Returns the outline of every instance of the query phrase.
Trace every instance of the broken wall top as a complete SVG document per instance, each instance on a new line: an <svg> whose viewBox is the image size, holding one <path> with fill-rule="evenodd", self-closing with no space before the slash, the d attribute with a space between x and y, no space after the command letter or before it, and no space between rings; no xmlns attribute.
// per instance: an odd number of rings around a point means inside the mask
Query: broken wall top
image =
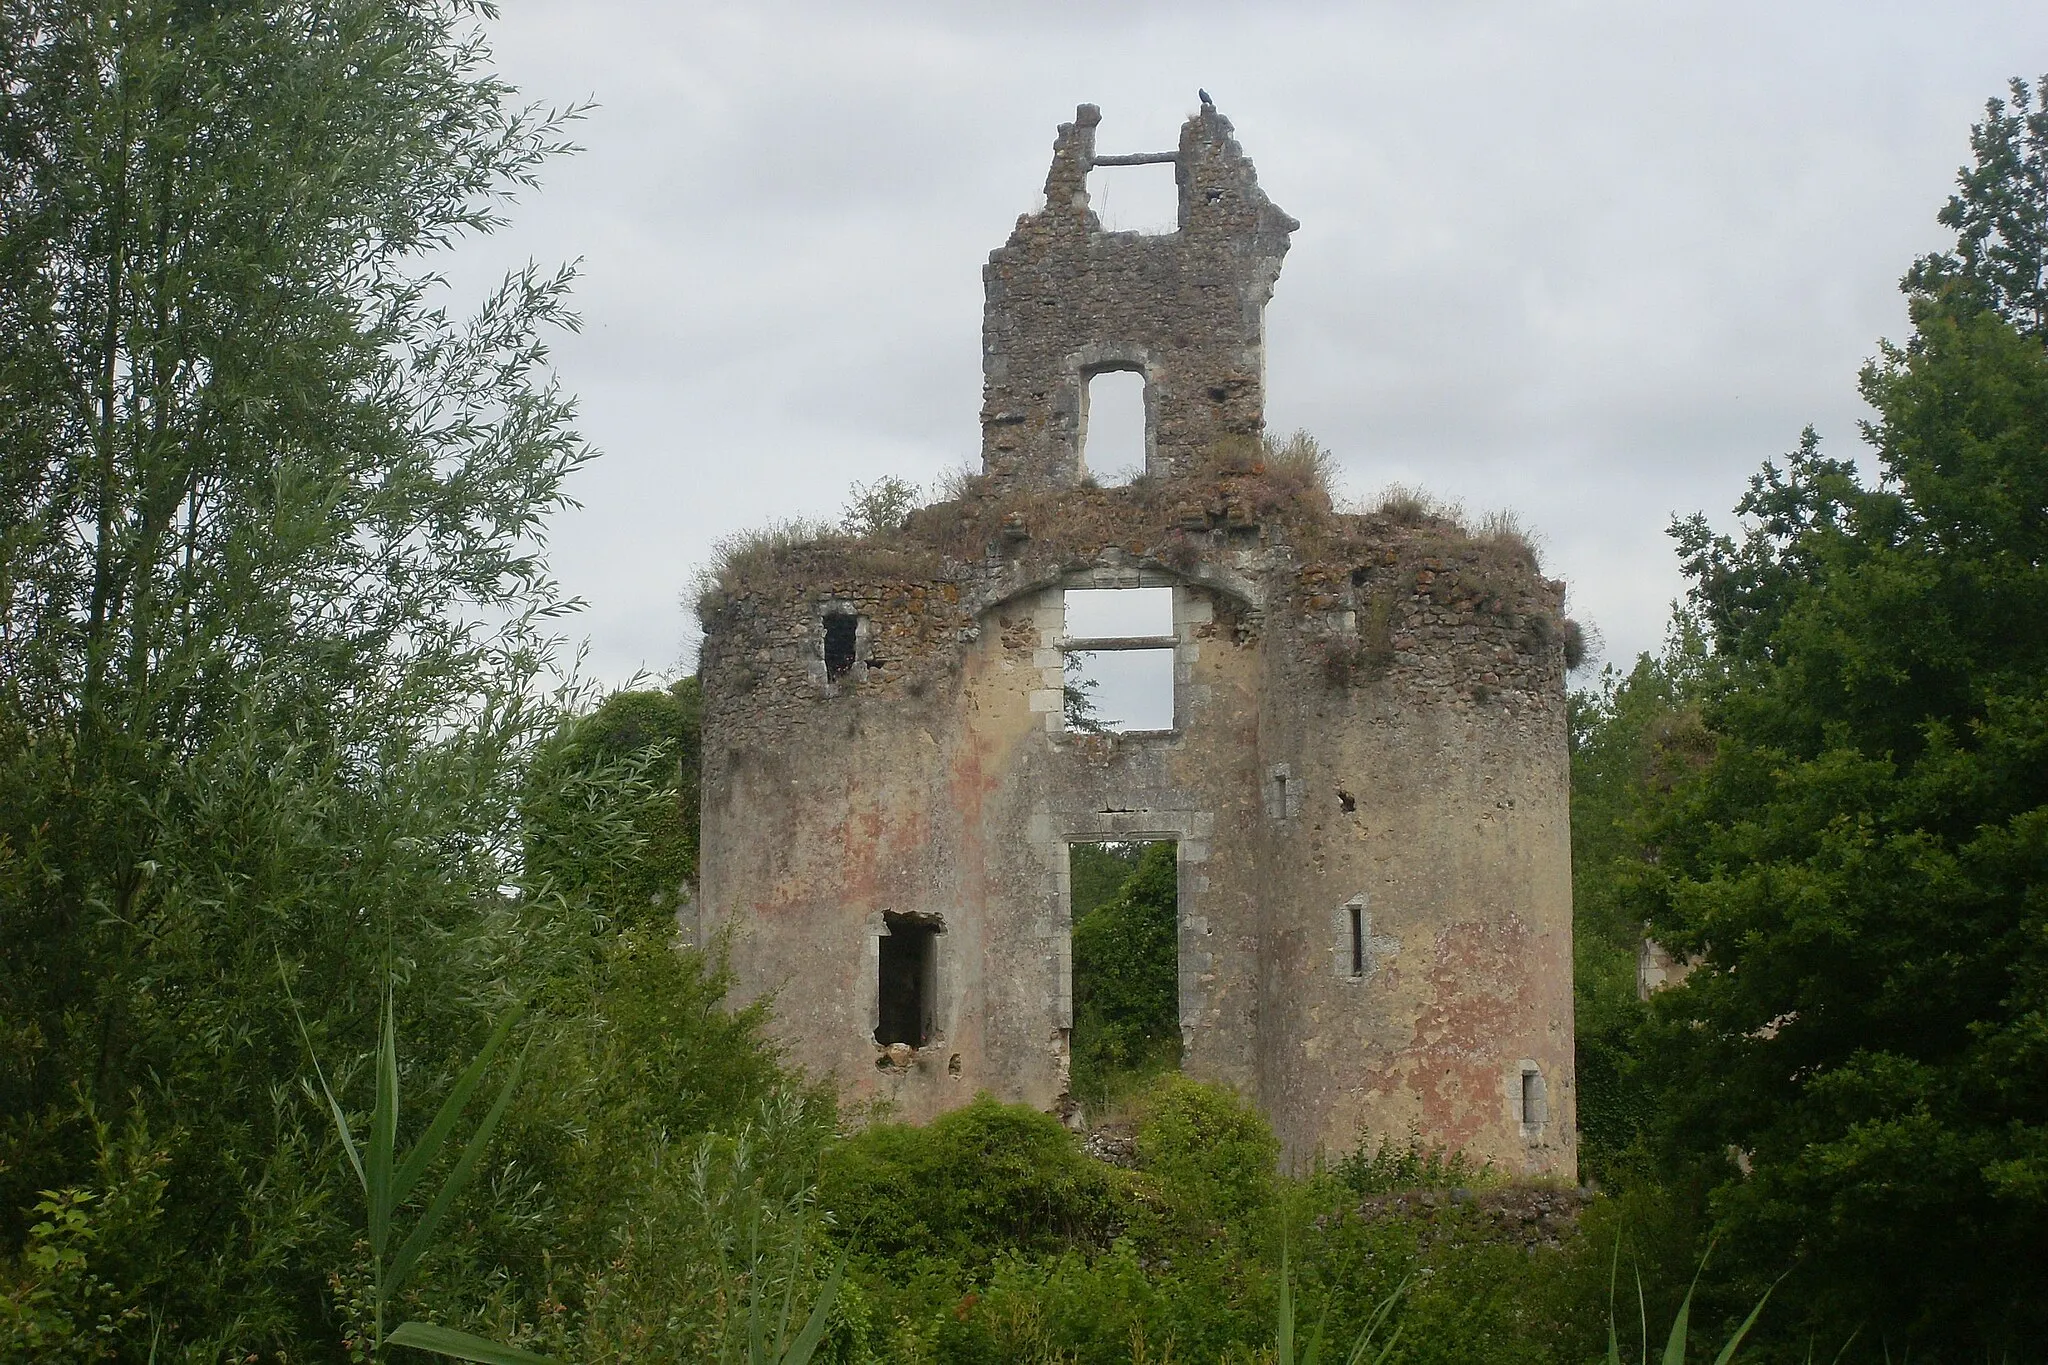
<svg viewBox="0 0 2048 1365"><path fill-rule="evenodd" d="M1128 156L1097 155L1098 109L1082 104L1073 122L1059 126L1043 209L1020 218L1009 240L985 266L983 469L998 487L1070 488L1082 483L1089 378L1107 371L1136 371L1146 380L1147 473L1161 478L1188 473L1202 452L1229 437L1255 438L1263 432L1263 313L1297 222L1266 198L1226 119L1207 103L1183 125L1177 152ZM1088 199L1087 176L1096 167L1172 161L1178 189L1178 228L1170 233L1105 232Z"/></svg>

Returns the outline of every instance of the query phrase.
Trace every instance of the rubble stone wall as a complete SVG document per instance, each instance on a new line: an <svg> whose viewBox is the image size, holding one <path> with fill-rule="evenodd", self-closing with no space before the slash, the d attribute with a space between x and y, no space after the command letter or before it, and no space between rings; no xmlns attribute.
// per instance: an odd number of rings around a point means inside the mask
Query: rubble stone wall
<svg viewBox="0 0 2048 1365"><path fill-rule="evenodd" d="M1105 371L1131 370L1145 376L1149 473L1187 472L1203 451L1228 436L1255 437L1263 430L1263 316L1296 222L1267 199L1227 120L1208 105L1184 125L1174 161L1179 194L1179 228L1171 234L1106 233L1089 205L1088 174L1095 167L1098 109L1083 104L1072 123L1060 125L1041 211L1021 217L1008 242L985 266L983 457L985 471L999 481L1068 489L1081 481L1088 378Z"/></svg>
<svg viewBox="0 0 2048 1365"><path fill-rule="evenodd" d="M763 547L733 562L703 607L704 724L699 938L729 945L739 1000L774 997L774 1028L796 1062L916 1121L965 1103L979 1091L1073 1116L1067 1069L1072 1007L1070 844L1097 839L1171 838L1177 845L1183 1070L1254 1097L1296 1161L1413 1133L1521 1173L1575 1173L1568 804L1562 594L1519 542L1427 516L1340 515L1319 487L1231 444L1261 429L1260 316L1293 223L1266 201L1222 117L1206 106L1182 131L1180 232L1156 238L1100 233L1085 205L1096 118L1088 106L1061 133L1044 212L1027 217L989 266L985 474L964 497L920 510L894 535ZM1171 588L1175 721L1162 733L1096 734L1070 728L1063 707L1067 591L1111 587ZM1151 477L1120 489L1081 480L1078 397L1091 365L1145 366L1155 442ZM894 915L936 928L932 1035L920 1046L878 1042L881 945ZM827 630L854 642L851 660L828 658Z"/></svg>

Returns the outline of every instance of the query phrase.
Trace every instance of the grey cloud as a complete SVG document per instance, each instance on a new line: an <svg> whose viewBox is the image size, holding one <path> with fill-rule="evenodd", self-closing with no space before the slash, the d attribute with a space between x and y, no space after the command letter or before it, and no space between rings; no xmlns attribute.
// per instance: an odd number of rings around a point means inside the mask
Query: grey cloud
<svg viewBox="0 0 2048 1365"><path fill-rule="evenodd" d="M554 356L606 458L577 481L584 509L561 518L552 540L557 574L592 606L581 620L600 677L674 665L694 644L680 597L717 536L776 517L832 515L851 480L890 474L926 481L977 452L980 264L1038 198L1054 127L1082 99L1104 107L1103 146L1132 151L1170 146L1200 84L1215 92L1275 200L1303 221L1269 312L1270 424L1311 429L1338 453L1354 491L1410 480L1479 508L1513 506L1547 538L1548 560L1619 658L1656 645L1680 579L1662 528L1674 510L1725 515L1758 462L1787 450L1810 420L1840 453L1856 448L1856 368L1905 323L1895 284L1914 255L1942 243L1933 218L1966 151L1967 125L2008 75L2048 66L2048 14L2036 3L1994 0L1937 25L1919 8L1860 4L1269 5L667 5L537 0L511 9L495 40L504 72L530 97L558 105L594 93L583 155L556 168L507 233L475 249L453 274L470 283L504 262L584 258L583 333L557 339Z"/></svg>

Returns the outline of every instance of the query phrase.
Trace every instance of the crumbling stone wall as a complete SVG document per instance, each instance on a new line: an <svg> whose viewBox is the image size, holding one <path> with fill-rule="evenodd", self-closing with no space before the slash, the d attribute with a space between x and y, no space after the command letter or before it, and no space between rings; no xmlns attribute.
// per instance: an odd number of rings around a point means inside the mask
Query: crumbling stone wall
<svg viewBox="0 0 2048 1365"><path fill-rule="evenodd" d="M1025 215L985 268L983 467L1000 484L1021 482L1066 489L1081 482L1087 379L1106 371L1136 371L1144 376L1149 433L1147 473L1186 473L1204 451L1226 436L1257 436L1263 429L1263 315L1296 223L1265 196L1226 119L1208 105L1185 123L1173 161L1179 193L1178 230L1169 234L1105 233L1090 206L1087 176L1098 165L1166 158L1166 154L1105 158L1095 152L1099 109L1082 104L1073 122L1060 126L1041 211Z"/></svg>
<svg viewBox="0 0 2048 1365"><path fill-rule="evenodd" d="M978 1090L1065 1113L1071 1002L1069 844L1103 838L1172 838L1178 847L1180 1011L1187 1073L1235 1085L1264 1107L1294 1159L1351 1149L1365 1133L1446 1143L1518 1172L1574 1173L1568 807L1561 584L1543 579L1523 544L1432 519L1338 514L1315 483L1236 439L1258 429L1256 329L1172 349L1154 388L1184 398L1221 362L1254 382L1185 421L1152 477L1122 489L1079 485L1046 389L1040 422L992 426L985 476L962 498L918 511L896 535L772 546L734 563L705 602L701 935L726 935L741 1000L773 995L775 1026L796 1060L917 1121L968 1101ZM1069 730L1060 707L1067 590L1120 585L1171 588L1175 722L1162 733L1096 735ZM919 1046L878 1042L880 946L892 919L937 927L931 1036ZM1089 327L1050 307L1036 337L991 289L991 332L1047 374L1079 375ZM1205 109L1183 138L1184 231L1191 164L1232 166L1241 205L1271 213L1219 116ZM826 664L827 618L857 616L857 658L835 677ZM1220 276L1218 292L1263 303L1271 271ZM1085 163L1086 111L1061 134L1069 171Z"/></svg>

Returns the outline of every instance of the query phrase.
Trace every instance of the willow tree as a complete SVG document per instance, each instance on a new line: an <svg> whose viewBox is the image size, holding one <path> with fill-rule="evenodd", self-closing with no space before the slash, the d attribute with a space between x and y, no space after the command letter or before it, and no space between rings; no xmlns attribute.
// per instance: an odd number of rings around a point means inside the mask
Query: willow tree
<svg viewBox="0 0 2048 1365"><path fill-rule="evenodd" d="M563 606L537 548L566 476L589 456L546 369L545 331L567 325L568 271L518 271L468 309L451 306L435 254L499 225L502 208L561 149L564 114L522 108L488 66L481 5L462 0L13 0L0 10L0 1259L22 1243L35 1190L119 1183L93 1133L136 1134L164 1197L128 1203L139 1226L97 1237L99 1267L166 1340L223 1348L294 1339L326 1293L311 1245L348 1237L321 1173L331 1167L293 1089L306 1064L278 978L290 976L323 1052L365 1051L384 982L395 975L416 1082L432 1088L545 948L521 906L517 780L523 754L555 721L538 697L539 624Z"/></svg>

